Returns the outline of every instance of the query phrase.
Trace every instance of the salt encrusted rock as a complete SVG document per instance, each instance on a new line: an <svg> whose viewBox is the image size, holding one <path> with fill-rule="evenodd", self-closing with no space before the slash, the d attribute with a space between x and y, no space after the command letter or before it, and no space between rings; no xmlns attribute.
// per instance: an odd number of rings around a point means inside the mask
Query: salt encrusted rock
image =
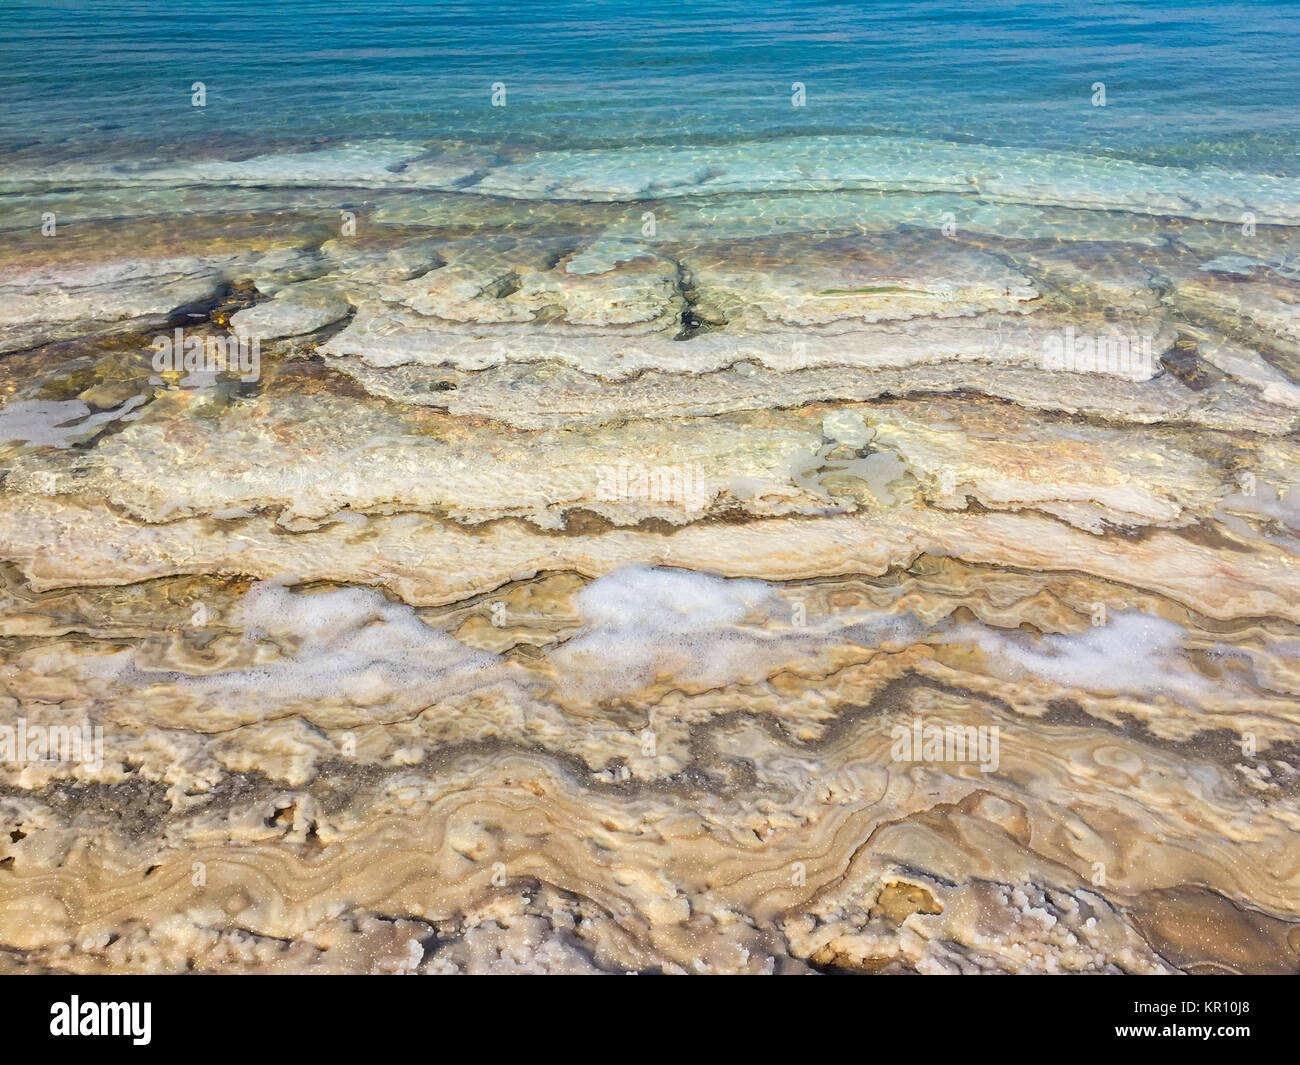
<svg viewBox="0 0 1300 1065"><path fill-rule="evenodd" d="M0 967L47 971L592 972L1042 972L1297 971L1300 882L1294 869L1300 760L1300 608L1296 181L1021 149L829 136L707 148L496 154L388 141L230 162L56 172L76 240L10 242L0 257L0 444L6 470L0 502ZM159 328L261 344L256 374L157 368L150 343ZM119 219L124 182L153 215ZM75 740L62 761L9 756ZM197 190L210 213L178 232Z"/></svg>

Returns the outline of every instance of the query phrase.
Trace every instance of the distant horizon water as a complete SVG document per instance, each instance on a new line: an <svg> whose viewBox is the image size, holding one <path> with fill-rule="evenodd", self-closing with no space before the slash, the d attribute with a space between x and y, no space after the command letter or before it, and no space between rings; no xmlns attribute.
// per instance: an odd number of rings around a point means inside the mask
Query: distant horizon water
<svg viewBox="0 0 1300 1065"><path fill-rule="evenodd" d="M1189 168L1205 165L1276 175L1300 175L1300 11L1257 3L1025 2L970 6L926 0L912 4L824 4L707 2L689 5L689 19L621 0L574 3L414 3L396 8L357 3L136 2L80 8L67 4L10 4L0 19L0 154L20 169L93 159L130 166L157 159L243 157L389 139L505 151L723 144L818 136L904 137L1086 153ZM195 84L203 85L204 106L190 106Z"/></svg>

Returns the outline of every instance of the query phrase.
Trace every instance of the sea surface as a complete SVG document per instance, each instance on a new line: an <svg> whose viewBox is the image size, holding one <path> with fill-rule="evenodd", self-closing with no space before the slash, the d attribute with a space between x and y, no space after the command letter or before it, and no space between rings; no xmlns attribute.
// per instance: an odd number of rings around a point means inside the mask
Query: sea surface
<svg viewBox="0 0 1300 1065"><path fill-rule="evenodd" d="M1300 5L1264 3L1012 0L998 3L767 3L715 2L651 5L613 0L496 3L126 2L110 4L6 3L0 14L0 149L11 161L82 160L137 165L154 158L197 159L391 138L437 146L456 141L495 149L666 148L817 136L861 137L864 152L877 136L1077 152L1177 166L1213 166L1291 176L1300 169ZM206 85L206 107L191 107L192 83ZM794 83L805 87L806 107L791 106ZM493 84L505 84L505 106L492 107ZM1092 105L1097 82L1105 84L1105 107Z"/></svg>

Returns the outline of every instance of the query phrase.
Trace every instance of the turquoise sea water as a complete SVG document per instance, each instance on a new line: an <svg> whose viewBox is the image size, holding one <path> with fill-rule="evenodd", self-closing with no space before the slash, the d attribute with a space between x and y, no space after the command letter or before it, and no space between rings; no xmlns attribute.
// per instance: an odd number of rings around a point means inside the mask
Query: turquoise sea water
<svg viewBox="0 0 1300 1065"><path fill-rule="evenodd" d="M71 160L135 164L158 159L230 158L389 137L437 148L451 142L509 150L689 146L814 136L905 137L1098 154L1184 168L1205 165L1275 175L1300 174L1300 4L1144 0L872 3L716 2L646 4L615 0L373 4L368 2L128 2L116 3L5 3L0 9L0 160L23 170ZM191 107L191 84L206 84L207 106ZM506 107L491 106L492 85L506 86ZM792 107L793 83L805 85L806 107ZM1105 83L1106 107L1092 105L1095 82Z"/></svg>

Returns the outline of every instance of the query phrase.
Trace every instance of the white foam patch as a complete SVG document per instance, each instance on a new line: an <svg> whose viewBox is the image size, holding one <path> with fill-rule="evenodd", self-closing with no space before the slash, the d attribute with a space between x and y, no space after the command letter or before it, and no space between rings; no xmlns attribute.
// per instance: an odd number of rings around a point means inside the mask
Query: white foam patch
<svg viewBox="0 0 1300 1065"><path fill-rule="evenodd" d="M1101 693L1154 695L1165 694L1195 698L1214 688L1210 681L1194 671L1183 654L1184 629L1176 623L1134 611L1112 613L1106 625L1092 627L1079 634L1038 636L1018 631L1004 632L968 623L934 639L936 643L972 643L980 647L993 667L1015 677L1033 675L1066 687Z"/></svg>
<svg viewBox="0 0 1300 1065"><path fill-rule="evenodd" d="M760 581L724 578L683 570L635 565L614 572L589 584L576 598L585 626L584 631L551 654L551 664L590 697L606 697L636 691L662 678L693 686L731 683L765 676L770 657L770 642L757 626L744 626L747 616L779 615L787 609L770 585Z"/></svg>

